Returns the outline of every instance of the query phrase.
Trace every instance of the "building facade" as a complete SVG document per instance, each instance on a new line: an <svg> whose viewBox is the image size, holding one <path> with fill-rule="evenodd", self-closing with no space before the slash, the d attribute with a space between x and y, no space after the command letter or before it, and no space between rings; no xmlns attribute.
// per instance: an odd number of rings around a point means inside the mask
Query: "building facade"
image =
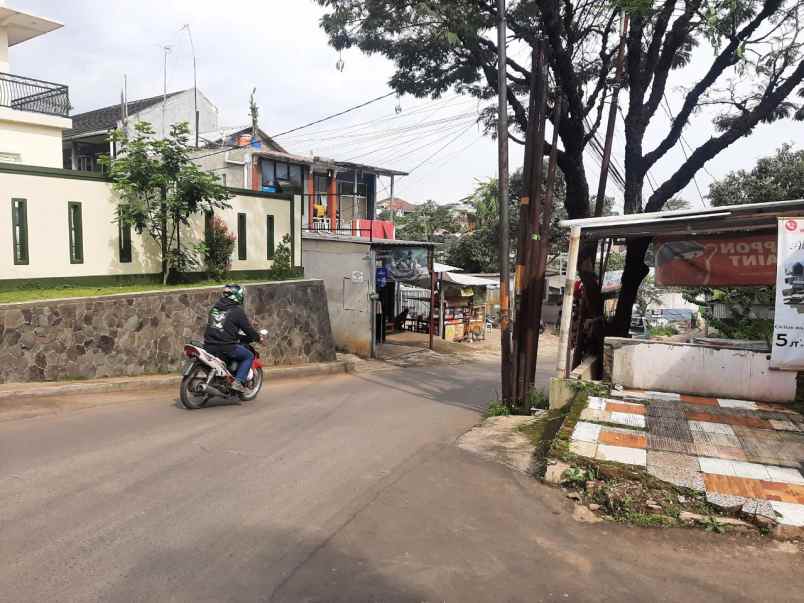
<svg viewBox="0 0 804 603"><path fill-rule="evenodd" d="M60 144L63 131L73 126L69 116L69 91L66 85L38 80L28 76L13 74L8 55L9 48L62 27L60 23L23 12L6 6L4 1L0 1L0 162L39 165L50 167L62 167Z"/></svg>

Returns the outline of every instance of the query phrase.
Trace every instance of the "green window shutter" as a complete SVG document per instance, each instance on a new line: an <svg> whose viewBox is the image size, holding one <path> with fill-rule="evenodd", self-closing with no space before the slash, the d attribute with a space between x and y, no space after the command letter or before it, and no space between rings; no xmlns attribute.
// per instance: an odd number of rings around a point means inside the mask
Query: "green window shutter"
<svg viewBox="0 0 804 603"><path fill-rule="evenodd" d="M238 213L238 220L237 225L238 235L237 233L238 257L239 260L246 260L247 256L246 213Z"/></svg>
<svg viewBox="0 0 804 603"><path fill-rule="evenodd" d="M28 243L27 214L27 202L25 199L13 198L12 203L13 258L15 265L25 265L29 264Z"/></svg>
<svg viewBox="0 0 804 603"><path fill-rule="evenodd" d="M82 222L81 203L77 202L68 202L68 209L70 257L70 263L77 264L83 263L83 243Z"/></svg>
<svg viewBox="0 0 804 603"><path fill-rule="evenodd" d="M209 247L211 245L213 221L214 215L212 211L206 211L204 214L204 240L205 244Z"/></svg>
<svg viewBox="0 0 804 603"><path fill-rule="evenodd" d="M267 219L266 229L267 241L267 260L274 260L275 246L275 235L274 216L268 214Z"/></svg>
<svg viewBox="0 0 804 603"><path fill-rule="evenodd" d="M119 263L132 263L131 225L123 222L121 216L122 212L118 212L119 239Z"/></svg>

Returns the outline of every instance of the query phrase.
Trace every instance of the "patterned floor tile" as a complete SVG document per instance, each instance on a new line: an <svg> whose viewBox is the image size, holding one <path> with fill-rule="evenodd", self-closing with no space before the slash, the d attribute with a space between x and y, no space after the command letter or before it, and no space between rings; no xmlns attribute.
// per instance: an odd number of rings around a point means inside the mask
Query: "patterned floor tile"
<svg viewBox="0 0 804 603"><path fill-rule="evenodd" d="M625 464L636 465L644 467L646 464L646 451L642 449L619 446L600 444L598 447L596 457L599 460L616 462Z"/></svg>
<svg viewBox="0 0 804 603"><path fill-rule="evenodd" d="M767 493L764 481L737 477L730 475L725 475L709 473L704 473L705 486L707 493L711 492L723 495L729 495L747 498L770 499Z"/></svg>
<svg viewBox="0 0 804 603"><path fill-rule="evenodd" d="M641 404L622 402L618 402L607 400L605 406L605 410L612 412L619 412L631 414L645 415L647 411L646 405Z"/></svg>
<svg viewBox="0 0 804 603"><path fill-rule="evenodd" d="M739 439L735 436L721 434L717 434L701 431L691 431L692 436L697 456L718 458L734 460L746 460L746 455L740 445Z"/></svg>
<svg viewBox="0 0 804 603"><path fill-rule="evenodd" d="M702 406L716 406L718 401L714 398L703 397L690 395L685 395L680 395L680 400L682 403Z"/></svg>
<svg viewBox="0 0 804 603"><path fill-rule="evenodd" d="M697 455L696 449L687 420L674 420L666 418L659 418L647 416L648 436L648 448L656 450Z"/></svg>
<svg viewBox="0 0 804 603"><path fill-rule="evenodd" d="M645 417L640 414L636 414L621 412L610 412L608 421L615 424L619 424L644 429L646 425Z"/></svg>
<svg viewBox="0 0 804 603"><path fill-rule="evenodd" d="M736 426L735 430L745 453L748 461L769 465L775 465L793 467L798 467L801 459L801 448L796 441L786 442L782 439L783 432L768 431Z"/></svg>
<svg viewBox="0 0 804 603"><path fill-rule="evenodd" d="M770 504L778 515L778 520L780 524L800 527L804 526L804 505L772 501Z"/></svg>
<svg viewBox="0 0 804 603"><path fill-rule="evenodd" d="M742 400L726 399L717 399L717 402L720 407L727 408L732 408L750 410L757 410L758 406L756 402Z"/></svg>
<svg viewBox="0 0 804 603"><path fill-rule="evenodd" d="M772 505L771 501L759 499L750 499L742 506L742 512L748 515L752 515L763 516L772 519L777 520L778 516Z"/></svg>
<svg viewBox="0 0 804 603"><path fill-rule="evenodd" d="M766 465L741 461L732 461L736 477L773 481Z"/></svg>
<svg viewBox="0 0 804 603"><path fill-rule="evenodd" d="M603 410L592 409L590 408L586 408L581 412L580 419L581 421L590 422L608 422L610 418L610 414Z"/></svg>
<svg viewBox="0 0 804 603"><path fill-rule="evenodd" d="M648 407L646 413L648 417L652 417L675 420L687 420L682 407L676 404L669 405L657 404L651 403Z"/></svg>
<svg viewBox="0 0 804 603"><path fill-rule="evenodd" d="M770 419L770 423L774 430L781 431L789 431L796 432L800 431L797 425L791 421L787 419Z"/></svg>
<svg viewBox="0 0 804 603"><path fill-rule="evenodd" d="M716 458L700 457L698 460L701 471L707 474L713 474L727 476L736 476L733 461Z"/></svg>
<svg viewBox="0 0 804 603"><path fill-rule="evenodd" d="M712 434L718 434L732 436L736 439L736 435L733 429L729 424L703 421L696 421L690 420L689 423L691 431L701 431Z"/></svg>
<svg viewBox="0 0 804 603"><path fill-rule="evenodd" d="M589 458L595 458L598 444L594 442L576 441L571 441L569 448L570 452L579 456L583 456Z"/></svg>
<svg viewBox="0 0 804 603"><path fill-rule="evenodd" d="M644 449L647 448L647 438L645 434L634 432L628 433L620 432L608 429L603 429L600 433L598 439L599 443L613 446Z"/></svg>
<svg viewBox="0 0 804 603"><path fill-rule="evenodd" d="M653 450L647 450L647 469L648 473L659 479L680 487L694 489L700 491L704 491L704 482L703 477L699 470L699 463L696 457L683 454Z"/></svg>
<svg viewBox="0 0 804 603"><path fill-rule="evenodd" d="M764 493L761 497L772 501L789 502L789 503L804 504L804 486L777 482L765 481L761 481Z"/></svg>
<svg viewBox="0 0 804 603"><path fill-rule="evenodd" d="M746 504L750 499L746 497L733 495L710 491L707 486L706 493L706 500L711 504L725 508L731 509L736 508L740 508Z"/></svg>
<svg viewBox="0 0 804 603"><path fill-rule="evenodd" d="M770 481L800 485L804 485L804 477L799 469L766 465L765 466L768 472Z"/></svg>
<svg viewBox="0 0 804 603"><path fill-rule="evenodd" d="M588 409L597 410L605 410L605 406L606 402L603 398L593 396L588 398L587 407Z"/></svg>
<svg viewBox="0 0 804 603"><path fill-rule="evenodd" d="M583 421L576 422L576 424L571 437L572 440L580 441L597 442L601 430L601 426L596 424Z"/></svg>

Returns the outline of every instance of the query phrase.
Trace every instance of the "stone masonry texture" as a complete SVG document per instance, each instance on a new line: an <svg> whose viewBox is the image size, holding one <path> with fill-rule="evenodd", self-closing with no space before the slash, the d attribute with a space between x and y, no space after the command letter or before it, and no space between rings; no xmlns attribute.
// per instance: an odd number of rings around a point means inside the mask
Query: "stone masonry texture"
<svg viewBox="0 0 804 603"><path fill-rule="evenodd" d="M0 383L31 382L100 378L173 372L181 368L184 343L202 338L209 308L220 297L221 287L215 287L90 298L9 304L0 305ZM335 361L335 346L328 313L325 290L322 281L304 280L261 284L247 286L246 311L256 328L268 329L267 339L258 348L266 366Z"/></svg>

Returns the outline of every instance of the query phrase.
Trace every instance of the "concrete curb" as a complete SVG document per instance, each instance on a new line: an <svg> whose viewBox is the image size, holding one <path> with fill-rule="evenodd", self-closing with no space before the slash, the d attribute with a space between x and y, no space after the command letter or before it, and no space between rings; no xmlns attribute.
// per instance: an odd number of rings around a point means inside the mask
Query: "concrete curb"
<svg viewBox="0 0 804 603"><path fill-rule="evenodd" d="M66 395L103 393L121 391L144 390L178 386L182 376L175 374L126 377L96 380L64 382L12 384L0 385L0 402L22 399L61 396ZM353 363L348 361L335 361L264 369L264 377L266 381L350 373L354 368Z"/></svg>

